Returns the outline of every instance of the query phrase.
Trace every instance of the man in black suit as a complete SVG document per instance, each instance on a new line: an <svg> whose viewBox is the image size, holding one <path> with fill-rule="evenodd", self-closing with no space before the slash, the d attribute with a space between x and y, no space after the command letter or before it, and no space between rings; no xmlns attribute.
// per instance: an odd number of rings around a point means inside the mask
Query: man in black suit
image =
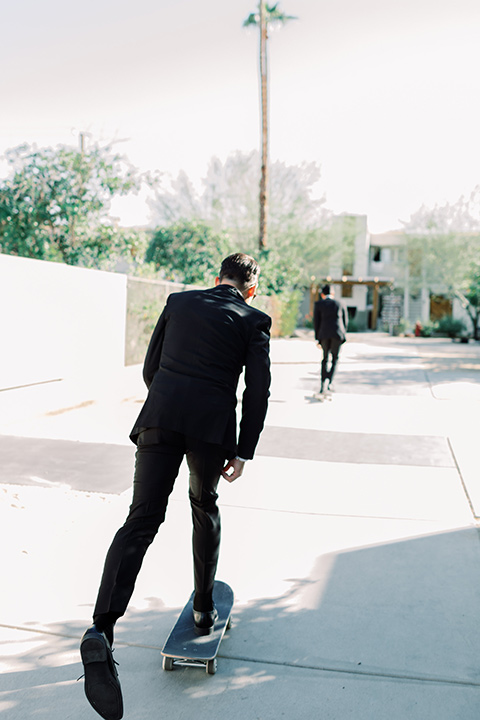
<svg viewBox="0 0 480 720"><path fill-rule="evenodd" d="M214 288L171 294L153 332L146 356L143 374L149 392L130 436L137 446L132 505L125 523L115 536L108 552L93 617L95 623L82 637L81 653L85 671L85 692L94 709L107 720L119 720L123 713L121 690L111 652L114 623L125 613L146 551L164 519L168 500L182 461L186 457L190 473L189 492L193 521L194 597L194 622L198 635L213 632L216 615L212 595L220 544L220 518L217 503L217 486L221 475L230 483L241 476L246 461L253 458L266 415L270 381L269 342L270 316L250 306L258 284L259 266L252 257L238 253L224 259ZM238 441L235 409L238 380L243 367L246 373Z"/></svg>
<svg viewBox="0 0 480 720"><path fill-rule="evenodd" d="M346 341L346 331L348 323L347 314L345 308L339 301L334 299L334 292L327 283L322 289L321 298L314 304L314 325L315 337L323 352L323 357L321 365L321 381L320 394L325 391L325 383L330 391L341 345ZM330 370L327 368L330 354L331 358Z"/></svg>

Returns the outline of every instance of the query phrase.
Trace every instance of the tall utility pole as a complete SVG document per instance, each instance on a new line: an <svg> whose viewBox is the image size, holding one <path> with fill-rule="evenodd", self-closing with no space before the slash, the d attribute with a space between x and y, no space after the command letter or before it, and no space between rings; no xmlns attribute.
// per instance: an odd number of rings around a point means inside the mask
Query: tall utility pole
<svg viewBox="0 0 480 720"><path fill-rule="evenodd" d="M267 79L268 72L267 65L267 41L268 37L267 30L266 10L264 1L260 0L259 6L260 42L260 79L261 101L261 171L259 201L259 249L262 250L267 247L267 228L268 206L268 112Z"/></svg>
<svg viewBox="0 0 480 720"><path fill-rule="evenodd" d="M268 27L273 24L282 25L296 17L286 15L279 10L277 3L270 6L263 0L259 0L258 12L252 13L243 23L244 27L253 26L258 26L260 33L260 85L261 107L261 171L259 201L259 249L263 251L267 246L268 191L268 100L267 96L268 82L267 53Z"/></svg>

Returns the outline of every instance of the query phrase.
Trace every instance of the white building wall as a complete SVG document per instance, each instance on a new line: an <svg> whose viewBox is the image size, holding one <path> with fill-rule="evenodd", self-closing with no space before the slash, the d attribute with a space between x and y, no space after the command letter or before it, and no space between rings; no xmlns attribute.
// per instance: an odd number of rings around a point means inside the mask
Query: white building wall
<svg viewBox="0 0 480 720"><path fill-rule="evenodd" d="M355 249L353 275L357 278L361 277L365 278L368 273L368 268L369 248L370 242L367 227L367 216L356 216L356 226Z"/></svg>
<svg viewBox="0 0 480 720"><path fill-rule="evenodd" d="M61 378L99 368L118 368L124 365L126 308L126 276L43 261L0 254L0 389Z"/></svg>
<svg viewBox="0 0 480 720"><path fill-rule="evenodd" d="M367 216L356 216L356 223L355 252L353 274L355 279L366 278L368 274L369 247L370 241L367 226ZM351 305L355 306L359 312L364 314L363 322L367 322L366 314L367 300L367 287L363 286L353 286L353 294Z"/></svg>

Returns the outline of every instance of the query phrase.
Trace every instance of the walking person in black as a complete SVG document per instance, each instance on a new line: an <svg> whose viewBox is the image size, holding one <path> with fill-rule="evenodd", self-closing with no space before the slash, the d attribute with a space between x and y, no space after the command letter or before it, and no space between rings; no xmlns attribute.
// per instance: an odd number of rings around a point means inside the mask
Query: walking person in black
<svg viewBox="0 0 480 720"><path fill-rule="evenodd" d="M339 301L334 298L334 290L327 284L321 289L321 296L314 306L314 325L315 339L322 348L323 352L323 357L321 365L321 380L320 393L323 394L325 390L332 390L332 384L341 345L345 342L348 322L346 309ZM327 367L330 359L330 368Z"/></svg>
<svg viewBox="0 0 480 720"><path fill-rule="evenodd" d="M216 618L212 595L220 544L220 517L217 505L217 486L221 476L231 483L242 475L246 461L253 458L266 415L270 381L269 338L271 320L268 315L250 306L257 290L259 266L250 256L238 253L224 259L214 288L171 294L153 332L146 356L143 374L149 393L130 436L137 446L132 505L125 523L116 534L109 549L93 615L94 625L85 632L81 644L81 655L85 670L85 693L93 708L106 720L119 720L123 714L123 700L111 649L115 623L126 611L145 554L165 517L168 500L182 461L186 457L190 473L189 488L193 527L194 590L193 619L198 634L212 633ZM238 438L236 420L237 386L243 367L245 371L245 388L242 398L242 413Z"/></svg>

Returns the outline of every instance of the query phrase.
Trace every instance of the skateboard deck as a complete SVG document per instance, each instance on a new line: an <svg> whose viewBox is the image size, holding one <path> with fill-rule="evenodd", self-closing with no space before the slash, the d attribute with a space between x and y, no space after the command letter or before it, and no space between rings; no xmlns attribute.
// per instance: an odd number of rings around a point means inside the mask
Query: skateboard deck
<svg viewBox="0 0 480 720"><path fill-rule="evenodd" d="M328 390L321 393L316 393L314 396L315 399L321 402L330 401L332 400L332 391Z"/></svg>
<svg viewBox="0 0 480 720"><path fill-rule="evenodd" d="M216 655L226 630L230 627L230 619L234 598L232 589L225 582L215 581L213 593L213 600L218 613L213 632L208 635L196 635L193 618L193 593L186 604L168 637L162 650L164 670L173 670L175 666L196 666L205 667L207 674L215 674L217 667Z"/></svg>

